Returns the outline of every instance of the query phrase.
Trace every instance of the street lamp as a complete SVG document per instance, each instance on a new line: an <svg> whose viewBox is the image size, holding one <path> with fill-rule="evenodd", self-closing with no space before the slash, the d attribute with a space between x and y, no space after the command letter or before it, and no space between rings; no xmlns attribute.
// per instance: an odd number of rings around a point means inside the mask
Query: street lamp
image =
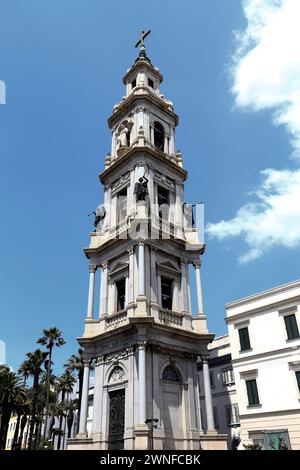
<svg viewBox="0 0 300 470"><path fill-rule="evenodd" d="M153 433L153 429L158 427L157 424L159 420L156 418L148 418L145 420L145 424L147 424L150 429L151 448L150 450L154 450L154 444Z"/></svg>

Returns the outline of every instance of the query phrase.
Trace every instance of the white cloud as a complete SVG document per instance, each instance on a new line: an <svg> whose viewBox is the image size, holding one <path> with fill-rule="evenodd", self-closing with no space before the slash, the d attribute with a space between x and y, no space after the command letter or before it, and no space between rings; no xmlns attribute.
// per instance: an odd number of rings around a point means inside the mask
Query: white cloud
<svg viewBox="0 0 300 470"><path fill-rule="evenodd" d="M248 22L246 30L242 33L237 33L238 47L234 59L233 72L234 76L233 93L235 94L237 106L249 108L255 111L266 109L273 109L274 124L285 125L291 136L291 142L293 146L293 156L300 158L300 29L299 25L300 11L300 0L243 0L244 12Z"/></svg>
<svg viewBox="0 0 300 470"><path fill-rule="evenodd" d="M234 95L237 108L243 108L254 111L268 109L272 111L274 125L284 125L288 132L293 150L292 157L300 162L300 29L299 25L300 11L300 0L244 0L242 4L247 21L247 25L244 31L236 33L237 47L232 66L233 82L232 92ZM232 219L207 226L207 233L221 240L230 237L243 237L249 248L239 259L244 263L260 256L269 249L277 245L293 248L300 244L300 169L294 171L267 169L262 172L263 181L255 192L256 200L241 207Z"/></svg>
<svg viewBox="0 0 300 470"><path fill-rule="evenodd" d="M221 240L231 237L235 237L242 236L245 240L249 247L249 250L239 258L240 262L246 262L257 258L276 245L281 245L289 248L293 248L300 245L300 170L296 171L278 171L271 169L267 169L262 172L264 180L256 193L256 201L241 207L234 218L228 221L223 220L215 224L208 224L207 230L211 236L214 236Z"/></svg>

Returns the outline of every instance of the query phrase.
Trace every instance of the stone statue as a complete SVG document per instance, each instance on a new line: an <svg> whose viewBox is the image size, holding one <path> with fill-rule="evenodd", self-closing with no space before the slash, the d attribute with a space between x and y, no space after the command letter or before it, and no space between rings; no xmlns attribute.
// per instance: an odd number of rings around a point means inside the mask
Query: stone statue
<svg viewBox="0 0 300 470"><path fill-rule="evenodd" d="M136 195L136 200L139 201L145 201L149 193L148 192L148 188L147 183L148 185L148 179L144 176L139 178L138 182L136 182L134 190L134 194Z"/></svg>
<svg viewBox="0 0 300 470"><path fill-rule="evenodd" d="M116 146L117 150L118 150L123 147L128 147L128 134L129 130L123 123L120 128L120 131L116 139Z"/></svg>
<svg viewBox="0 0 300 470"><path fill-rule="evenodd" d="M98 207L97 207L96 211L94 211L90 214L88 215L92 215L92 213L95 217L93 225L94 225L95 229L95 233L97 229L99 224L102 222L105 217L106 213L106 210L104 206L100 206Z"/></svg>

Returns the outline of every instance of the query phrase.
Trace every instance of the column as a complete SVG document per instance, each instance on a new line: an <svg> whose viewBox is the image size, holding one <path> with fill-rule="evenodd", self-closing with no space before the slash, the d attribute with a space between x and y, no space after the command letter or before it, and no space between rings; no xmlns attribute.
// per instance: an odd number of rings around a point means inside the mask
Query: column
<svg viewBox="0 0 300 470"><path fill-rule="evenodd" d="M157 275L156 262L156 258L157 248L152 246L150 248L150 265L151 273L150 271L151 281L151 302L153 302L157 303L158 299L158 284Z"/></svg>
<svg viewBox="0 0 300 470"><path fill-rule="evenodd" d="M200 260L196 260L193 264L195 269L196 283L197 296L198 306L198 314L203 314L204 310L203 305L203 299L202 292L201 279L200 270L201 262Z"/></svg>
<svg viewBox="0 0 300 470"><path fill-rule="evenodd" d="M175 213L176 215L175 219L175 223L179 225L182 230L183 226L183 195L182 184L176 183L175 189L176 193L175 201L176 207Z"/></svg>
<svg viewBox="0 0 300 470"><path fill-rule="evenodd" d="M128 289L128 304L133 304L134 302L134 245L127 250L129 257L129 270Z"/></svg>
<svg viewBox="0 0 300 470"><path fill-rule="evenodd" d="M208 363L209 359L209 353L203 353L201 356L203 368L204 396L205 394L205 405L207 425L207 433L216 433L214 422L213 409L212 398L210 378L209 365Z"/></svg>
<svg viewBox="0 0 300 470"><path fill-rule="evenodd" d="M138 344L138 361L139 367L138 371L139 397L139 424L144 424L146 419L146 350L145 352L146 346L146 342L141 340Z"/></svg>
<svg viewBox="0 0 300 470"><path fill-rule="evenodd" d="M105 223L105 227L103 228L106 228L110 226L110 222L111 206L111 189L109 186L105 186L104 199L104 204L106 211Z"/></svg>
<svg viewBox="0 0 300 470"><path fill-rule="evenodd" d="M102 270L101 271L101 280L100 291L99 312L99 318L103 316L107 315L107 307L108 287L108 281L107 277L108 269L108 263L106 260L101 266Z"/></svg>
<svg viewBox="0 0 300 470"><path fill-rule="evenodd" d="M187 285L186 273L187 269L187 260L183 259L181 259L181 302L182 310L183 312L187 312L189 311L188 304Z"/></svg>
<svg viewBox="0 0 300 470"><path fill-rule="evenodd" d="M94 300L94 295L95 277L95 273L97 269L97 265L89 265L89 270L90 274L89 285L88 304L87 309L87 316L88 320L93 318Z"/></svg>
<svg viewBox="0 0 300 470"><path fill-rule="evenodd" d="M201 409L200 390L200 371L197 370L196 373L197 380L196 383L196 401L198 409L198 413L199 429L202 434L203 430L203 426L201 416ZM196 367L197 369L197 366Z"/></svg>
<svg viewBox="0 0 300 470"><path fill-rule="evenodd" d="M175 154L175 134L174 129L175 128L171 127L170 138L170 154L173 155Z"/></svg>
<svg viewBox="0 0 300 470"><path fill-rule="evenodd" d="M133 167L130 170L130 190L128 191L127 200L127 207L128 215L134 214L135 210L135 197L134 193L135 181L135 171Z"/></svg>
<svg viewBox="0 0 300 470"><path fill-rule="evenodd" d="M84 367L83 379L82 392L81 402L80 415L79 430L79 434L82 435L86 436L87 432L86 426L87 424L88 404L89 382L89 372L90 374L89 365L90 361L89 360L85 360L83 361Z"/></svg>
<svg viewBox="0 0 300 470"><path fill-rule="evenodd" d="M103 379L103 356L98 357L95 365L95 376L94 391L93 410L93 414L92 433L95 440L100 440L101 429L102 413Z"/></svg>
<svg viewBox="0 0 300 470"><path fill-rule="evenodd" d="M138 295L141 296L145 296L145 241L143 240L139 240L138 245Z"/></svg>

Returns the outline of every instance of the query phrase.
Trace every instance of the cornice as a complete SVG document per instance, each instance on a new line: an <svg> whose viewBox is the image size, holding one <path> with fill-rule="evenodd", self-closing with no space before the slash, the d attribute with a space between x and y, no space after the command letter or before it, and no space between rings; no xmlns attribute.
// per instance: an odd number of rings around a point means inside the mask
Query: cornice
<svg viewBox="0 0 300 470"><path fill-rule="evenodd" d="M142 100L148 101L152 104L156 105L168 115L175 120L175 126L177 126L179 122L179 118L178 116L161 97L158 96L148 88L143 86L144 87L136 87L136 91L143 90L143 92L141 93L134 92L130 94L122 101L120 103L115 112L109 117L107 121L110 129L114 126L115 121L119 119L120 115L124 114L128 107Z"/></svg>
<svg viewBox="0 0 300 470"><path fill-rule="evenodd" d="M163 80L163 76L159 70L153 65L146 61L139 61L138 59L138 61L134 63L131 67L126 73L123 78L123 82L125 85L127 81L130 76L131 75L138 69L145 67L152 73L157 76L158 80L159 78L160 84Z"/></svg>
<svg viewBox="0 0 300 470"><path fill-rule="evenodd" d="M242 319L250 318L260 313L270 313L277 310L281 309L281 307L285 306L289 303L300 301L300 293L296 294L298 295L292 296L287 299L276 301L271 302L266 305L255 308L250 309L246 311L230 315L225 317L225 322L228 324L234 323L238 321L242 321ZM292 305L288 307L292 308ZM244 303L247 304L247 302Z"/></svg>
<svg viewBox="0 0 300 470"><path fill-rule="evenodd" d="M300 287L300 280L296 280L271 289L269 289L265 291L245 297L236 301L231 302L225 305L226 309L230 309L250 303L259 300L270 297L272 295L274 295L289 291L289 290Z"/></svg>
<svg viewBox="0 0 300 470"><path fill-rule="evenodd" d="M147 154L170 167L173 170L179 174L184 182L188 176L188 172L174 163L162 154L155 150L149 147L145 146L136 146L130 148L126 154L119 158L107 169L100 173L99 178L101 183L105 186L105 181L108 176L115 172L115 170L119 168L123 165L130 162L131 163L132 158L137 154L143 153Z"/></svg>

